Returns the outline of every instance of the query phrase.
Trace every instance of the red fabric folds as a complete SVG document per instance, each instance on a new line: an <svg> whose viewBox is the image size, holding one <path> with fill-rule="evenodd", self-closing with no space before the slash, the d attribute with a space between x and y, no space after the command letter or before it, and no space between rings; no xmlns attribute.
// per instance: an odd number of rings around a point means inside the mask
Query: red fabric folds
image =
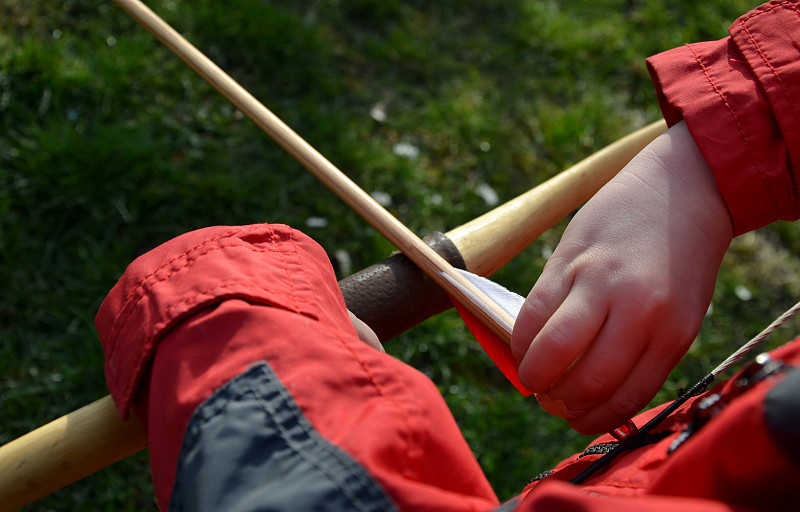
<svg viewBox="0 0 800 512"><path fill-rule="evenodd" d="M795 220L800 217L800 191L797 185L800 154L800 16L797 2L780 1L766 4L736 21L729 29L731 37L719 41L691 44L651 57L646 63L658 91L660 107L670 126L683 119L713 172L732 219L736 236L778 220Z"/></svg>
<svg viewBox="0 0 800 512"><path fill-rule="evenodd" d="M148 432L154 486L159 503L166 511L186 426L197 406L225 382L247 370L255 362L266 361L319 434L346 452L371 473L401 509L417 509L433 504L440 510L487 510L497 506L497 499L436 387L422 373L360 341L350 320L326 252L306 235L280 224L209 228L182 235L137 259L110 293L97 315L97 327L107 358L107 381L121 414L133 407Z"/></svg>

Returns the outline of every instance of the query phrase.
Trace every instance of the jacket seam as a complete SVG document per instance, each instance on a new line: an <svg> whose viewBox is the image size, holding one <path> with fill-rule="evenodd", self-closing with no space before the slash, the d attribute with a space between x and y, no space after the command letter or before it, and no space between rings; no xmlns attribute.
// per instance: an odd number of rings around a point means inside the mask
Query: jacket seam
<svg viewBox="0 0 800 512"><path fill-rule="evenodd" d="M747 25L748 20L757 16L755 15L747 19L741 21L741 25L748 38L753 44L758 54L775 77L780 87L784 97L789 105L793 118L798 125L800 125L800 120L796 109L781 77L764 52ZM795 13L800 16L800 11L798 11L796 7L791 6Z"/></svg>
<svg viewBox="0 0 800 512"><path fill-rule="evenodd" d="M732 117L737 127L739 134L743 141L746 148L751 165L755 168L756 172L761 180L762 185L772 204L773 209L779 213L778 201L770 189L767 185L767 179L755 156L752 145L744 130L742 123L724 94L720 89L711 76L707 68L703 63L699 55L690 44L686 44L688 48L694 56L696 62L700 66L705 77L712 89L719 97Z"/></svg>
<svg viewBox="0 0 800 512"><path fill-rule="evenodd" d="M201 247L237 232L233 231L226 234L209 239L165 263L143 278L139 280L126 299L121 310L125 312L115 321L109 334L112 344L109 348L109 358L113 355L116 345L116 339L138 304L145 296L147 292L156 285L169 279L179 272L189 268L197 262L200 258L213 252L235 248L241 248L256 252L277 252L274 250L254 247L245 243L235 243L231 245L210 247L202 252L198 252ZM147 282L161 270L181 259L186 260L182 266L172 269L154 281Z"/></svg>
<svg viewBox="0 0 800 512"><path fill-rule="evenodd" d="M337 331L336 336L339 341L352 355L362 368L375 391L385 400L393 404L400 413L403 419L405 435L404 437L405 445L403 461L404 472L404 476L409 476L408 474L410 463L410 454L412 443L412 434L410 413L406 409L397 399L385 393L369 366L365 359L358 354L349 343L342 339Z"/></svg>
<svg viewBox="0 0 800 512"><path fill-rule="evenodd" d="M237 281L220 285L196 292L188 297L167 307L153 324L155 326L167 321L174 322L176 318L170 319L171 312L181 306L188 306L187 314L205 300L213 300L221 302L235 298L247 298L243 293L234 293L229 296L215 296L212 292L231 287L244 287L255 290L271 293L270 289L252 284ZM122 385L121 394L125 396L129 395L139 381L144 363L151 358L152 350L142 350L136 360L133 373L135 379L127 379L121 383L114 376L109 374L109 379L117 386ZM277 303L265 300L258 302L272 307L276 307L317 320L313 315L300 313L297 302L302 302L295 297L294 310ZM145 338L145 346L161 337L155 333ZM164 325L158 332L162 331L168 326ZM109 355L107 360L111 361L113 357Z"/></svg>
<svg viewBox="0 0 800 512"><path fill-rule="evenodd" d="M319 459L298 448L295 443L288 442L293 437L290 430L280 421L263 390L248 381L248 377L258 379L288 407L288 411L297 428L306 436L305 440L346 466L348 460L363 470L365 474L349 471L348 475L365 487L377 486L377 490L392 505L391 499L364 467L348 453L327 441L310 423L298 406L291 395L266 361L256 363L243 373L235 377L216 390L198 406L193 415L182 442L181 453L201 435L201 427L224 412L230 404L243 398L248 395L252 396L272 419L272 424L291 451L305 460L327 476L344 494L354 506L361 510L367 510L359 498L340 482ZM170 499L170 510L181 511L185 509L183 502ZM181 480L176 479L171 493L174 497L181 488ZM176 475L182 468L184 460L179 457ZM235 389L235 392L222 401L218 399Z"/></svg>
<svg viewBox="0 0 800 512"><path fill-rule="evenodd" d="M272 246L275 247L275 252L277 253L284 270L289 286L291 295L292 305L295 309L295 312L299 313L300 309L297 303L297 295L294 278L288 267L287 261L284 257L284 251L281 251L278 246L275 234L271 225L267 225L270 235L270 241ZM293 250L296 253L293 235L291 231L289 235Z"/></svg>
<svg viewBox="0 0 800 512"><path fill-rule="evenodd" d="M228 237L236 233L236 230L231 230L211 237L165 262L154 270L138 280L124 300L122 308L124 310L129 307L130 303L144 286L145 282L151 278L161 270L167 267L178 260L185 259L205 245L211 242ZM111 334L113 337L120 324L125 322L121 320L114 323L112 327Z"/></svg>

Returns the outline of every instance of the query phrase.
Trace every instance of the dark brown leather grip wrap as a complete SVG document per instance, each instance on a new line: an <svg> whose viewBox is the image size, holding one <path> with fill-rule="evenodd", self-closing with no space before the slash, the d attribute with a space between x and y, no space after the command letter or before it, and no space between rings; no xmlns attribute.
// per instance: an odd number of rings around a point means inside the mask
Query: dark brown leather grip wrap
<svg viewBox="0 0 800 512"><path fill-rule="evenodd" d="M452 302L444 290L426 275L403 254L395 254L387 259L343 279L339 283L348 309L372 328L378 336L381 342L385 342L432 316L452 307ZM426 237L424 241L454 267L465 269L466 265L454 243L444 234L437 232Z"/></svg>

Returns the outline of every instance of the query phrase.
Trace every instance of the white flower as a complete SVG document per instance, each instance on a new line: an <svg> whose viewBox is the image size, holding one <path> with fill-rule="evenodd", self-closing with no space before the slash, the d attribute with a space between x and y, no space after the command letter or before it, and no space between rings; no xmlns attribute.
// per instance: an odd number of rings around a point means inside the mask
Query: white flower
<svg viewBox="0 0 800 512"><path fill-rule="evenodd" d="M752 299L753 295L749 289L743 285L737 285L734 290L734 294L742 301L748 301Z"/></svg>
<svg viewBox="0 0 800 512"><path fill-rule="evenodd" d="M318 216L312 216L307 218L305 222L307 227L314 228L325 228L329 224L329 220L327 218Z"/></svg>
<svg viewBox="0 0 800 512"><path fill-rule="evenodd" d="M426 203L434 205L438 205L442 204L444 198L440 195L442 194L435 193L425 197L424 199Z"/></svg>
<svg viewBox="0 0 800 512"><path fill-rule="evenodd" d="M386 108L384 103L380 102L372 106L369 114L372 119L378 122L385 122L387 118Z"/></svg>
<svg viewBox="0 0 800 512"><path fill-rule="evenodd" d="M476 188L476 193L485 201L488 206L495 206L499 201L499 197L496 191L492 187L485 183L480 183Z"/></svg>
<svg viewBox="0 0 800 512"><path fill-rule="evenodd" d="M339 271L341 276L347 276L351 274L352 270L352 262L351 258L349 254L346 250L342 249L336 249L334 252L334 257L338 265Z"/></svg>
<svg viewBox="0 0 800 512"><path fill-rule="evenodd" d="M393 145L393 151L396 155L405 157L411 159L416 159L420 153L419 148L409 143L405 142L401 142Z"/></svg>
<svg viewBox="0 0 800 512"><path fill-rule="evenodd" d="M372 191L370 194L372 198L382 206L387 207L392 204L392 197L388 193L381 191Z"/></svg>

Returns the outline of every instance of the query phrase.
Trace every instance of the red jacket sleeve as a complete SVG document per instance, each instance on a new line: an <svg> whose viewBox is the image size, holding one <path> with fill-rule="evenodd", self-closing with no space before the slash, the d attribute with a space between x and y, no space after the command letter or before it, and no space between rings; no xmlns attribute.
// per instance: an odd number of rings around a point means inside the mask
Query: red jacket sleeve
<svg viewBox="0 0 800 512"><path fill-rule="evenodd" d="M779 220L795 220L800 217L800 200L797 183L800 154L800 8L797 1L774 1L763 5L738 19L729 29L730 37L719 41L691 44L665 52L650 58L647 63L658 93L660 106L668 124L672 125L683 119L714 174L720 191L727 205L737 235Z"/></svg>
<svg viewBox="0 0 800 512"><path fill-rule="evenodd" d="M162 510L366 510L420 509L422 503L441 510L490 510L499 503L436 386L424 374L359 340L324 249L306 235L285 225L260 224L248 226L219 226L186 233L135 259L106 298L95 319L106 358L106 380L121 416L133 410L147 431L154 489Z"/></svg>

